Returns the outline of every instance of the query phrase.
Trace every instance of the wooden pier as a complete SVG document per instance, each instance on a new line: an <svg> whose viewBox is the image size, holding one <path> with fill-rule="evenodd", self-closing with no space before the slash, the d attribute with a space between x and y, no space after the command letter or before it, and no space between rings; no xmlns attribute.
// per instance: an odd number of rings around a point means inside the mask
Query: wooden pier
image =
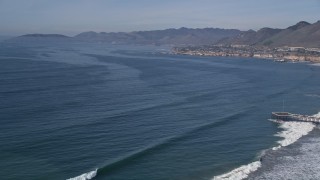
<svg viewBox="0 0 320 180"><path fill-rule="evenodd" d="M305 122L320 123L320 117L310 116L304 115L294 114L287 112L272 112L271 118L276 120L289 121L294 121Z"/></svg>

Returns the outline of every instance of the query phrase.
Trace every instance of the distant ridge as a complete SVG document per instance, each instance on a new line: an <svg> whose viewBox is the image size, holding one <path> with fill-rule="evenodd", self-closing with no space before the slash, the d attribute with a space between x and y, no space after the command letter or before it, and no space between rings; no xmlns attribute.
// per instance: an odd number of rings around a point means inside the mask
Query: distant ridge
<svg viewBox="0 0 320 180"><path fill-rule="evenodd" d="M311 24L305 21L301 21L296 24L287 28L287 29L294 30L292 31L300 29L306 26L311 25Z"/></svg>
<svg viewBox="0 0 320 180"><path fill-rule="evenodd" d="M231 45L237 44L246 45L255 45L263 41L268 38L269 38L282 31L281 29L263 28L257 31L251 30L243 32L238 35L234 37L221 39L221 40L216 43L220 44Z"/></svg>
<svg viewBox="0 0 320 180"><path fill-rule="evenodd" d="M147 31L121 32L109 32L111 33L102 32L98 33L93 31L85 32L79 34L73 37L69 37L61 34L29 34L13 38L5 41L14 42L53 41L62 42L72 42L76 41L87 42L100 42L114 44L137 44L146 45L150 44L157 45L192 46L207 45L225 45L223 46L234 45L265 46L270 47L290 46L300 47L320 47L320 21L312 24L305 21L302 21L285 29L270 28L266 27L256 31L252 30L242 31L235 29L205 28L200 29L200 28L195 29L182 27L178 29L171 29Z"/></svg>
<svg viewBox="0 0 320 180"><path fill-rule="evenodd" d="M199 29L194 29L182 27L183 28L175 29L158 30L150 31L143 31L108 33L103 32L99 33L91 31L78 34L74 38L81 41L92 41L105 42L119 44L159 44L188 45L195 45L212 44L223 38L232 37L237 35L241 32L240 30L232 29L207 28Z"/></svg>
<svg viewBox="0 0 320 180"><path fill-rule="evenodd" d="M262 46L276 47L285 46L291 46L314 47L320 47L320 21L313 24L311 24L305 21L301 21L296 24L285 29L263 28L257 31L250 30L245 32L240 33L239 35L235 37L225 38L220 40L215 44L226 45L239 45Z"/></svg>
<svg viewBox="0 0 320 180"><path fill-rule="evenodd" d="M69 37L64 35L58 34L25 34L27 35L18 36L21 37L29 37L33 38L37 37L44 38L71 38Z"/></svg>
<svg viewBox="0 0 320 180"><path fill-rule="evenodd" d="M95 42L100 42L114 44L137 44L146 45L150 44L157 45L199 45L212 44L216 43L219 39L231 37L238 35L242 31L234 29L207 28L198 29L194 29L182 27L178 29L171 29L148 31L120 32L109 32L111 33L102 32L98 33L93 31L85 32L79 34L73 37L70 37L59 34L29 34L16 37L9 40L9 42L23 42L46 41L66 41Z"/></svg>
<svg viewBox="0 0 320 180"><path fill-rule="evenodd" d="M269 45L273 47L282 46L292 46L313 47L320 47L320 23L319 21L313 24L312 24L304 22L300 22L294 26L291 26L286 29L282 31L278 34L265 40L266 43L267 41Z"/></svg>
<svg viewBox="0 0 320 180"><path fill-rule="evenodd" d="M39 42L43 43L50 42L70 42L74 40L72 39L74 38L59 34L28 34L24 35L8 39L3 42L16 43L24 43Z"/></svg>

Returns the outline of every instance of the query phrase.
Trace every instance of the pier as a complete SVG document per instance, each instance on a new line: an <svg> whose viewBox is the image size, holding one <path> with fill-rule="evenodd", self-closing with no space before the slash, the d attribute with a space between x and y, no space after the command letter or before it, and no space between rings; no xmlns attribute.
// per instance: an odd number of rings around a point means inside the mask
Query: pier
<svg viewBox="0 0 320 180"><path fill-rule="evenodd" d="M272 112L271 118L276 120L289 121L294 121L305 122L320 123L320 117L310 116L306 115L294 114L287 112Z"/></svg>

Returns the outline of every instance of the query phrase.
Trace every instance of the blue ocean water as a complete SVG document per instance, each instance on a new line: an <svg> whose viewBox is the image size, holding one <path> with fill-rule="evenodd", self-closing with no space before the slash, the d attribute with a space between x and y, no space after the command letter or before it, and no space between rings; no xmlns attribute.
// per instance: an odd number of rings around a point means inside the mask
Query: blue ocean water
<svg viewBox="0 0 320 180"><path fill-rule="evenodd" d="M259 159L261 152L274 146L280 138L273 135L280 131L278 125L268 120L272 111L282 111L284 101L286 111L304 114L316 114L320 108L320 67L304 63L279 63L267 60L221 57L194 57L165 54L171 48L154 46L114 46L102 44L40 44L24 45L2 43L0 47L0 161L0 177L4 179L69 179L97 169L96 179L150 179L209 179Z"/></svg>

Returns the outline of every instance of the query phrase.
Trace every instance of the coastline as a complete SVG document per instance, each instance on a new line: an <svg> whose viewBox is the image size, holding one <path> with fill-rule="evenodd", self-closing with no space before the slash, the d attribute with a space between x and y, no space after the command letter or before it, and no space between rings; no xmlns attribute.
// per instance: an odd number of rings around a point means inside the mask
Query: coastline
<svg viewBox="0 0 320 180"><path fill-rule="evenodd" d="M264 59L268 59L273 60L279 62L284 62L288 61L293 62L303 62L320 63L320 48L293 47L287 47L289 46L273 48L261 46L257 47L244 45L232 45L228 46L220 45L209 45L211 46L177 47L172 48L172 54L179 55L201 56L224 57L240 57L249 58Z"/></svg>
<svg viewBox="0 0 320 180"><path fill-rule="evenodd" d="M259 157L259 160L250 163L246 165L243 165L224 174L217 176L213 177L213 180L231 179L238 180L247 179L251 180L258 179L277 179L277 176L274 176L275 172L278 166L283 166L283 163L286 163L286 158L289 158L290 162L288 165L294 164L294 163L298 164L300 162L296 162L295 156L299 153L303 155L307 154L298 148L304 143L306 138L310 137L315 138L317 142L320 142L320 138L319 137L320 131L319 127L312 123L306 122L289 122L273 121L279 124L279 128L282 130L273 136L278 136L284 138L277 142L278 145L272 148L264 150ZM284 166L278 174L286 170L286 166ZM291 172L291 176L295 177L295 173ZM317 164L319 162L320 158L313 164ZM303 168L300 168L301 172L303 175ZM313 151L317 152L318 147ZM301 167L304 166L302 161ZM312 167L309 167L313 172ZM292 179L297 179L298 175L297 177ZM283 177L279 179L283 179ZM309 149L306 150L309 151Z"/></svg>

